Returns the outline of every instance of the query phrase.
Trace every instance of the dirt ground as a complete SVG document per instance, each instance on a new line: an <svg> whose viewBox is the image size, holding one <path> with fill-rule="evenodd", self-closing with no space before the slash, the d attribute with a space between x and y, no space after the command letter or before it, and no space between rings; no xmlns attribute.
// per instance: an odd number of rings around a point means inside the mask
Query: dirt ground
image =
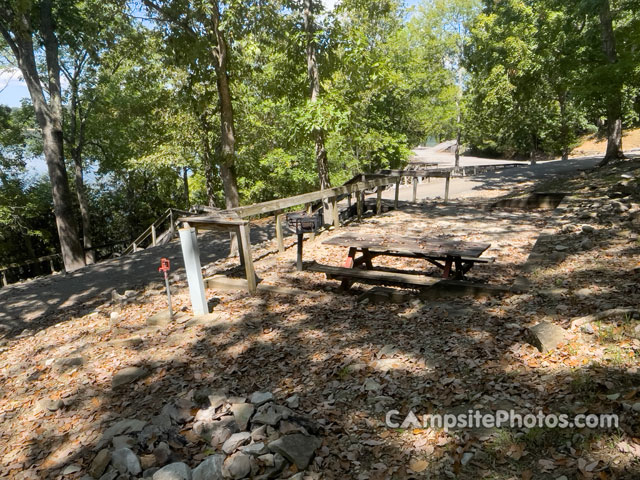
<svg viewBox="0 0 640 480"><path fill-rule="evenodd" d="M471 296L375 305L357 300L365 285L346 293L322 274L295 271L295 249L290 239L282 255L268 242L256 251L256 269L263 283L297 288L290 295L261 292L252 298L242 291L206 290L214 314L192 320L185 281L175 282L174 308L181 316L165 326L149 325L149 317L167 307L160 283L137 290L124 303L99 295L90 312L65 311L35 332L26 332L4 343L0 359L0 475L9 478L82 478L94 458L101 433L118 419L133 418L148 421L168 403L187 405L196 413L195 391L223 389L235 395L268 390L280 401L298 394L301 411L319 425L323 444L308 470L310 478L375 480L420 478L501 479L636 479L640 470L640 318L633 312L640 304L639 195L618 193L618 184L640 178L640 161L628 161L603 170L555 179L537 188L572 193L555 211L486 210L483 201L467 199L447 205L429 202L355 222L342 229L448 236L493 244L485 255L497 258L495 264L475 266L469 279L508 286L521 274L529 284L527 292L477 298ZM449 430L432 427L391 428L384 423L387 411L398 410L400 421L409 413L455 413L512 409L524 415L541 411L568 415L614 413L620 417L618 429L513 427ZM213 452L210 446L193 433L193 419L186 419L171 449L191 467ZM528 329L545 320L566 329L566 339L544 354L528 343ZM341 231L327 231L305 245L305 259L338 266L346 255L345 249L321 244ZM111 388L114 373L131 366L143 367L149 374L121 389ZM208 265L208 273L238 275L236 261L224 259ZM374 259L379 264L402 269L425 269L418 260ZM629 313L611 313L572 329L575 318L625 307ZM81 358L67 369L59 369L59 359ZM290 478L296 469L286 469L278 478Z"/></svg>
<svg viewBox="0 0 640 480"><path fill-rule="evenodd" d="M605 153L607 143L606 138L598 138L595 136L592 135L583 137L579 146L575 147L571 153L572 157L595 155L601 155ZM640 149L640 129L624 131L622 143L625 151Z"/></svg>

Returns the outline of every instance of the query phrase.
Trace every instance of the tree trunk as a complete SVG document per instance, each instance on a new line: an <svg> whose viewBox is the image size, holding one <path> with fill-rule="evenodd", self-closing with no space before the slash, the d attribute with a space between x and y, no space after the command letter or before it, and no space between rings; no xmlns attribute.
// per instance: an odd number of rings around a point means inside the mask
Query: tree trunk
<svg viewBox="0 0 640 480"><path fill-rule="evenodd" d="M304 0L303 14L306 39L306 49L307 71L308 77L310 84L310 94L311 102L317 102L320 92L320 87L319 72L316 54L315 29L313 13L313 0ZM316 159L320 189L325 189L330 187L329 173L327 155L324 143L324 132L320 129L314 129L313 134L315 146Z"/></svg>
<svg viewBox="0 0 640 480"><path fill-rule="evenodd" d="M187 211L190 207L190 195L189 190L188 171L188 167L184 166L183 169L182 176L183 186L183 190L185 198L185 204Z"/></svg>
<svg viewBox="0 0 640 480"><path fill-rule="evenodd" d="M304 26L306 38L306 54L308 79L310 84L310 98L312 103L317 101L320 93L320 89L319 70L316 56L315 27L313 13L313 0L304 0L303 11ZM315 155L320 189L323 190L331 187L329 176L328 160L327 153L325 146L325 132L320 128L314 128L312 133L315 144ZM328 201L324 201L323 206L325 223L331 223L332 217Z"/></svg>
<svg viewBox="0 0 640 480"><path fill-rule="evenodd" d="M606 95L607 123L607 147L604 159L602 160L601 165L605 165L611 161L617 159L625 158L622 149L622 86L619 79L615 75L611 75L612 84ZM599 16L600 20L603 50L607 61L611 66L617 63L616 41L614 32L609 0L600 0L600 5Z"/></svg>
<svg viewBox="0 0 640 480"><path fill-rule="evenodd" d="M58 55L58 43L54 33L51 0L43 0L39 6L39 23L44 45L47 72L49 104L45 98L35 59L32 24L29 16L31 11L17 13L9 7L2 8L0 15L0 31L13 53L27 85L42 134L44 154L51 184L54 211L64 266L67 271L72 271L85 265L84 252L78 236L78 230L75 222L68 179L63 154L62 109L60 82L60 69Z"/></svg>
<svg viewBox="0 0 640 480"><path fill-rule="evenodd" d="M96 262L95 252L92 247L91 225L90 214L83 174L83 168L80 148L78 146L72 154L74 163L75 173L75 182L77 198L79 205L81 215L83 240L85 255L85 260L87 264L92 264Z"/></svg>
<svg viewBox="0 0 640 480"><path fill-rule="evenodd" d="M570 148L568 138L569 140L569 128L567 120L566 107L566 91L562 91L558 96L558 100L560 109L561 125L562 150L561 152L563 161L568 160L569 152Z"/></svg>
<svg viewBox="0 0 640 480"><path fill-rule="evenodd" d="M238 188L234 165L235 159L235 131L232 98L229 82L228 69L228 50L225 36L220 27L220 14L218 2L213 2L212 16L214 29L217 43L214 53L216 61L215 66L217 86L220 104L221 140L220 148L217 152L219 159L220 172L225 198L225 204L227 209L238 207L240 203ZM238 251L236 234L231 234L231 241L230 256L235 256Z"/></svg>

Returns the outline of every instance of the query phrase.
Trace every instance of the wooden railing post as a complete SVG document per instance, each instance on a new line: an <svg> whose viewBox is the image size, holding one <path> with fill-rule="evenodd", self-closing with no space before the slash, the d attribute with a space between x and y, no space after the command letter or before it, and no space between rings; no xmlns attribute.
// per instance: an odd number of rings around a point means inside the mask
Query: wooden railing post
<svg viewBox="0 0 640 480"><path fill-rule="evenodd" d="M413 187L412 202L416 204L417 198L418 177L413 177L412 180Z"/></svg>
<svg viewBox="0 0 640 480"><path fill-rule="evenodd" d="M169 211L170 221L170 225L171 239L173 239L175 235L175 223L173 215L173 211L171 208Z"/></svg>
<svg viewBox="0 0 640 480"><path fill-rule="evenodd" d="M285 251L284 245L283 234L282 219L283 215L280 210L275 213L276 236L277 240L278 250L281 253Z"/></svg>
<svg viewBox="0 0 640 480"><path fill-rule="evenodd" d="M399 196L399 192L401 177L399 176L396 181L395 190L394 208L397 210L398 208Z"/></svg>
<svg viewBox="0 0 640 480"><path fill-rule="evenodd" d="M380 187L377 188L376 205L376 214L378 215L382 213L381 199L382 195L382 188Z"/></svg>
<svg viewBox="0 0 640 480"><path fill-rule="evenodd" d="M336 228L340 227L339 226L339 209L337 199L335 196L331 198L332 217L333 219L333 226Z"/></svg>
<svg viewBox="0 0 640 480"><path fill-rule="evenodd" d="M444 199L445 203L447 203L449 198L450 177L451 175L449 174L451 173L447 174L445 184L445 195Z"/></svg>
<svg viewBox="0 0 640 480"><path fill-rule="evenodd" d="M362 220L363 208L362 196L360 193L360 191L356 191L357 211L358 222Z"/></svg>
<svg viewBox="0 0 640 480"><path fill-rule="evenodd" d="M157 237L156 232L156 228L154 224L152 224L151 227L152 245L152 246L156 246Z"/></svg>
<svg viewBox="0 0 640 480"><path fill-rule="evenodd" d="M7 286L8 285L8 281L6 275L6 270L2 270L2 282L3 286Z"/></svg>

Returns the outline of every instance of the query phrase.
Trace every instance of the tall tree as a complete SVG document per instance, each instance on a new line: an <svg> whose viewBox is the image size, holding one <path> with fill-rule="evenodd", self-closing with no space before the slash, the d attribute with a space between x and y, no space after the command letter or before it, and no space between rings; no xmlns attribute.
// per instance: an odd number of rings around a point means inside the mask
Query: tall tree
<svg viewBox="0 0 640 480"><path fill-rule="evenodd" d="M607 62L613 67L611 70L610 87L606 93L607 131L607 146L605 156L601 164L605 164L616 159L624 158L622 150L622 90L623 80L615 71L615 66L618 62L618 57L614 30L611 9L609 0L599 0L599 4L598 15L600 23L602 42L602 48Z"/></svg>
<svg viewBox="0 0 640 480"><path fill-rule="evenodd" d="M317 48L315 36L316 32L315 18L315 14L318 8L318 4L312 0L303 0L303 13L306 47L307 73L310 85L310 99L312 103L317 102L320 94L320 77L318 63L316 53ZM330 182L327 155L327 151L325 147L325 132L321 127L317 126L313 128L312 134L315 142L315 155L320 189L323 190L331 186Z"/></svg>
<svg viewBox="0 0 640 480"><path fill-rule="evenodd" d="M29 1L23 2L4 0L0 3L0 31L4 39L9 46L22 73L29 91L38 123L42 132L44 154L51 184L55 217L63 261L67 271L72 271L85 265L84 253L79 238L74 216L70 189L64 160L63 137L63 116L58 39L56 35L56 20L51 0ZM46 69L46 83L42 83L36 60L38 46L41 42L43 46Z"/></svg>

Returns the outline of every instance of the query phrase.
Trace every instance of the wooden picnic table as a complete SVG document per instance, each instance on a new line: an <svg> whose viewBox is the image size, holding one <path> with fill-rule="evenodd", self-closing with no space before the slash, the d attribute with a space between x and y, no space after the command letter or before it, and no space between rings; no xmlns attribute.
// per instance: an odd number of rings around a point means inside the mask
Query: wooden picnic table
<svg viewBox="0 0 640 480"><path fill-rule="evenodd" d="M374 270L372 259L378 256L391 256L424 259L442 270L442 277L446 279L453 277L460 280L477 263L490 263L493 259L480 257L490 246L490 244L437 238L401 236L396 234L367 234L354 232L342 234L324 241L323 244L348 247L348 255L338 275L335 271L337 267L332 267L332 276L343 276L343 286L348 288L353 280L349 279L349 270L362 265L368 270ZM354 273L353 278L359 278L363 275ZM388 275L379 278L384 281ZM402 278L409 277L403 273ZM359 251L361 256L356 256Z"/></svg>

